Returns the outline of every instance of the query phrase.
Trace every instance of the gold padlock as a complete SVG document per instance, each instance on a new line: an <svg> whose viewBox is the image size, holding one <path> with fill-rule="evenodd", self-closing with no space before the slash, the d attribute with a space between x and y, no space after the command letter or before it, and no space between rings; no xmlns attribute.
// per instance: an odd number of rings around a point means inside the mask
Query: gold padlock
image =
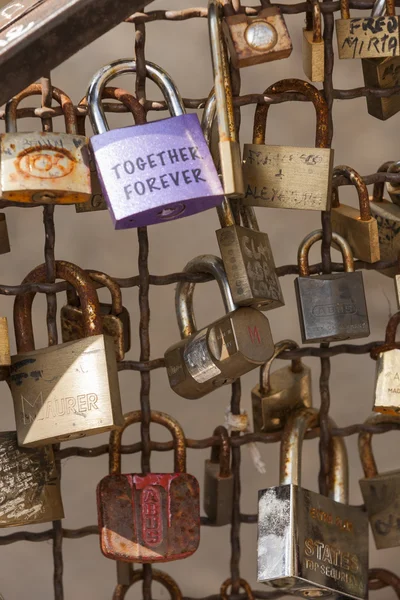
<svg viewBox="0 0 400 600"><path fill-rule="evenodd" d="M358 194L359 204L359 210L347 205L339 203L338 187L333 187L333 195L331 216L332 224L332 229L347 240L354 256L363 261L373 263L380 260L380 253L378 229L378 225L376 219L372 217L368 192L366 185L360 175L353 168L343 165L334 168L333 173L333 177L342 175L346 177L356 188Z"/></svg>
<svg viewBox="0 0 400 600"><path fill-rule="evenodd" d="M321 10L319 0L308 0L307 4L311 4L312 10L306 12L306 28L303 28L303 40L302 44L303 66L303 70L307 78L313 82L322 82L324 79L324 60L325 56L324 47L324 41L322 35L322 27Z"/></svg>
<svg viewBox="0 0 400 600"><path fill-rule="evenodd" d="M11 364L10 346L9 341L8 322L6 317L0 317L0 366L10 366Z"/></svg>

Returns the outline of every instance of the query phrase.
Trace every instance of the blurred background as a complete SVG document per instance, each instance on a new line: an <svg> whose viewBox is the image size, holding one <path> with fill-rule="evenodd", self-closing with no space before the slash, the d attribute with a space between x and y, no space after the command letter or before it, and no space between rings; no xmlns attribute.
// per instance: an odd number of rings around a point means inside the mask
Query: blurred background
<svg viewBox="0 0 400 600"><path fill-rule="evenodd" d="M77 215L73 206L56 207L56 257L118 277L137 275L138 242L135 229L115 232L107 211ZM206 19L193 19L180 22L156 22L146 25L146 58L162 66L176 81L183 97L206 97L213 83ZM375 172L383 161L399 159L397 130L400 126L400 113L384 123L368 115L365 98L334 103L334 133L335 165L348 164L364 175ZM215 209L202 214L149 228L150 272L157 275L181 271L188 260L203 253L219 254L214 231L220 227ZM0 591L5 600L52 599L52 542L22 542L0 547ZM168 563L160 567L176 579L185 596L197 597L217 593L222 582L229 576L230 528L203 528L199 550L189 560ZM63 540L65 599L110 599L115 584L116 564L101 555L96 535L77 540ZM376 364L367 356L342 356L332 359L331 382L331 415L339 426L365 421L371 412ZM52 71L52 83L67 92L76 104L84 96L92 75L102 66L120 57L133 58L134 26L123 23ZM188 438L203 438L212 435L214 427L224 422L224 412L231 395L227 386L200 400L191 402L173 394L164 369L151 372L151 407L172 414L181 424ZM44 236L42 209L6 209L12 254L1 256L1 282L16 285L43 260ZM62 491L66 516L63 527L76 528L97 523L95 486L108 470L107 456L96 458L72 458L63 462ZM269 234L277 266L295 263L299 244L307 233L320 227L319 212L260 209L256 210L261 230ZM271 107L267 130L267 143L306 146L314 144L315 115L309 103L289 103ZM242 94L263 92L270 84L287 77L303 78L301 50L303 15L285 16L294 47L291 58L241 70ZM151 358L161 357L168 346L180 339L174 313L174 286L150 287L151 317ZM278 444L258 445L268 470L261 476L253 466L247 448L242 449L242 513L257 512L257 490L278 484ZM372 271L364 273L372 340L382 340L389 315L396 310L393 280ZM301 342L292 275L281 279L286 306L268 313L275 342L288 337ZM196 321L203 326L221 316L223 309L216 283L199 284L195 295ZM243 525L241 532L242 561L241 574L253 587L262 588L256 581L257 525ZM381 471L400 467L400 456L394 451L399 433L374 436L374 450ZM334 88L345 89L363 85L361 62L357 60L335 61ZM318 459L318 440L304 444L302 485L317 491ZM124 412L139 408L139 373L126 371L119 374ZM362 474L355 435L346 439L349 456L352 504L362 504L358 481ZM139 360L137 288L123 291L124 304L130 312L132 325L132 349L127 358ZM34 302L34 323L37 348L47 345L45 297L39 294ZM377 551L370 537L371 566L398 570L400 549ZM7 384L3 383L2 430L15 429L11 396ZM202 482L204 465L209 452L188 450L188 470ZM242 108L241 142L251 142L254 105ZM243 406L251 415L251 390L258 380L257 370L242 378ZM170 453L152 454L152 471L172 471L174 459ZM15 352L12 316L13 299L0 295L0 314L9 317L12 351ZM157 0L147 10L188 8L188 0ZM319 359L306 359L313 372L314 406L319 407L318 381L320 368ZM123 457L123 472L140 472L140 456ZM340 201L357 206L357 192L348 186L340 188ZM96 446L107 442L107 434L79 440L79 445ZM130 115L109 116L111 127L131 125ZM134 77L126 76L111 82L134 92ZM168 432L152 424L151 438L162 441L168 439ZM124 443L140 439L138 425L126 432ZM19 131L37 129L37 120L19 121ZM396 597L390 588L370 594L383 600ZM140 584L128 591L127 600L142 596ZM147 98L160 99L159 91L149 82ZM154 583L154 598L164 598L168 593ZM319 246L311 251L311 262L318 261ZM63 130L62 118L54 121L54 131ZM26 100L23 105L36 105L38 97ZM59 309L66 301L64 294L58 296ZM23 529L44 530L48 524ZM100 299L108 302L107 293L102 289ZM150 113L149 120L167 115ZM340 256L333 250L334 261Z"/></svg>

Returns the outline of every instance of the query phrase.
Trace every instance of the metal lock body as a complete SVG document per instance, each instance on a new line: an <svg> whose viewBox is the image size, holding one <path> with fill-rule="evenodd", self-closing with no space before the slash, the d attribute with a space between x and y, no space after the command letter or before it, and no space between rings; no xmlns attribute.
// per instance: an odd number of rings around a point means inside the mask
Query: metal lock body
<svg viewBox="0 0 400 600"><path fill-rule="evenodd" d="M289 33L284 19L279 8L271 6L263 9L254 17L241 13L225 17L223 24L223 31L227 42L232 63L237 68L242 68L289 57L293 49Z"/></svg>
<svg viewBox="0 0 400 600"><path fill-rule="evenodd" d="M307 82L296 79L289 79L280 81L266 89L264 95L287 92L295 92L303 94L313 103L317 117L317 123L315 148L265 145L266 124L269 108L269 104L257 104L254 121L253 134L253 144L244 144L243 159L243 173L245 189L244 205L265 207L302 209L323 211L330 209L333 160L333 150L329 148L328 117L328 106L321 94L316 88Z"/></svg>
<svg viewBox="0 0 400 600"><path fill-rule="evenodd" d="M260 369L260 383L252 389L253 427L255 433L269 433L282 430L287 419L292 411L300 407L312 407L311 369L299 359L293 360L291 366L287 366L270 373L272 363L283 351L297 349L299 344L291 340L284 340L276 344L273 355Z"/></svg>
<svg viewBox="0 0 400 600"><path fill-rule="evenodd" d="M301 487L301 451L304 436L308 428L318 424L318 413L315 409L304 408L292 413L286 424L282 437L280 463L280 485L259 491L258 518L258 581L282 592L304 597L344 596L360 600L368 597L368 519L362 508L348 505L348 463L344 439L337 437L332 438L333 462L332 476L328 497Z"/></svg>
<svg viewBox="0 0 400 600"><path fill-rule="evenodd" d="M233 501L233 487L234 481L231 469L230 462L231 453L230 448L230 440L228 432L225 427L219 426L214 431L213 436L220 436L220 446L212 446L211 454L211 458L205 461L204 488L204 510L208 518L217 526L223 526L231 523L232 519Z"/></svg>
<svg viewBox="0 0 400 600"><path fill-rule="evenodd" d="M399 503L400 485L400 470L397 470L379 474L372 449L372 434L368 432L359 433L358 444L360 457L365 477L359 481L362 494L377 549L391 548L400 546L400 507ZM400 423L399 416L396 417L374 413L365 421L365 425L372 425L396 422Z"/></svg>
<svg viewBox="0 0 400 600"><path fill-rule="evenodd" d="M331 216L332 229L341 236L346 239L354 256L363 261L373 263L380 260L380 252L378 226L376 219L372 217L368 192L366 185L360 175L353 168L343 165L334 168L333 177L343 175L355 186L358 194L359 204L359 210L353 208L353 207L339 203L339 197L338 188L333 187L333 196Z"/></svg>
<svg viewBox="0 0 400 600"><path fill-rule="evenodd" d="M381 59L385 57L394 57L400 55L399 22L399 17L395 16L395 5L393 0L387 0L386 4L387 10L387 16L365 17L350 18L349 0L340 0L341 18L336 20L336 29L339 59L346 59L358 58L367 59Z"/></svg>
<svg viewBox="0 0 400 600"><path fill-rule="evenodd" d="M84 339L37 350L34 345L31 310L35 293L17 295L14 304L14 324L18 355L11 357L12 364L9 384L13 399L19 446L38 446L48 443L55 443L107 431L121 426L123 421L117 368L113 338L102 335L102 324L97 293L86 273L75 265L64 261L56 261L56 277L69 282L77 290L84 315ZM22 283L42 283L46 281L46 273L44 264L32 271Z"/></svg>
<svg viewBox="0 0 400 600"><path fill-rule="evenodd" d="M396 333L400 319L400 312L397 312L389 319L386 330L385 337L385 341L383 345L374 347L371 351L371 358L376 359L376 373L373 411L399 417L400 415L400 346L395 340Z"/></svg>
<svg viewBox="0 0 400 600"><path fill-rule="evenodd" d="M39 132L29 132L17 133L17 107L25 97L42 94L42 86L34 83L6 103L5 113L6 133L1 135L1 199L18 203L59 204L68 204L88 201L91 196L88 148L88 138L77 134L77 122L74 107L70 98L58 88L52 87L52 96L62 107L67 133Z"/></svg>
<svg viewBox="0 0 400 600"><path fill-rule="evenodd" d="M0 317L0 366L10 366L11 364L10 346L9 339L8 322L6 317Z"/></svg>
<svg viewBox="0 0 400 600"><path fill-rule="evenodd" d="M0 213L0 255L10 253L10 246L6 217L4 213Z"/></svg>
<svg viewBox="0 0 400 600"><path fill-rule="evenodd" d="M176 289L175 302L179 328L182 340L169 348L164 355L170 386L179 395L188 399L200 398L221 386L232 382L263 363L272 355L274 348L268 319L258 310L250 307L238 307L233 303L222 261L218 256L204 255L191 260L183 270L188 273L211 273L219 285L227 314L203 329L197 330L193 310L193 295L195 284L186 282L179 282Z"/></svg>
<svg viewBox="0 0 400 600"><path fill-rule="evenodd" d="M311 246L317 241L322 239L322 229L309 233L300 245L298 255L299 272L300 276L295 280L295 288L302 339L303 343L312 342L312 343L355 339L369 336L369 325L362 272L354 272L354 264L351 250L345 239L333 232L332 239L340 249L344 260L345 273L325 274L309 277L308 255Z"/></svg>
<svg viewBox="0 0 400 600"><path fill-rule="evenodd" d="M223 7L220 0L208 0L208 23L213 71L213 81L216 99L216 107L218 124L219 152L224 194L228 197L242 197L244 193L240 146L235 121L230 73L226 46L223 34Z"/></svg>
<svg viewBox="0 0 400 600"><path fill-rule="evenodd" d="M103 330L104 335L111 336L114 340L115 349L117 361L123 360L126 352L130 351L131 341L130 317L127 310L122 304L122 297L121 290L117 283L110 277L103 273L95 271L86 271L90 278L95 282L106 286L110 292L112 297L112 304L100 303L100 314L102 318ZM69 342L78 340L84 338L84 318L82 310L79 304L79 298L74 289L73 291L67 290L67 304L61 310L61 322L62 338L63 342Z"/></svg>
<svg viewBox="0 0 400 600"><path fill-rule="evenodd" d="M141 410L125 414L125 425L110 434L110 474L103 478L97 486L97 496L101 551L108 558L126 562L153 563L183 559L193 554L199 545L200 531L199 484L193 476L186 473L186 451L184 434L179 424L167 414L151 410L151 422L165 426L173 435L175 452L174 461L174 473L121 474L121 440L123 431L130 425L141 421Z"/></svg>
<svg viewBox="0 0 400 600"><path fill-rule="evenodd" d="M306 12L306 28L303 28L302 48L303 64L303 70L308 79L313 82L322 82L324 79L324 62L325 58L324 45L324 41L322 35L322 21L319 0L310 0L311 10Z"/></svg>
<svg viewBox="0 0 400 600"><path fill-rule="evenodd" d="M115 229L123 229L160 223L191 215L214 207L221 203L223 198L222 188L196 114L185 114L183 101L174 83L165 71L153 63L146 62L146 74L162 91L172 117L150 123L121 128L110 131L101 102L103 89L110 80L124 73L136 73L136 60L116 60L102 69L94 76L87 94L90 120L95 134L90 140L104 197L108 205Z"/></svg>

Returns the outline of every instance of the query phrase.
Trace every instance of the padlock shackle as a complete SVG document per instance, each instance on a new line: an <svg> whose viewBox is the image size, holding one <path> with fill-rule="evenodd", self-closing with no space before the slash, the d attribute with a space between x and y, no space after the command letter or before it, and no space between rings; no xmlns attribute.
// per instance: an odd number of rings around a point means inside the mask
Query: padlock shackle
<svg viewBox="0 0 400 600"><path fill-rule="evenodd" d="M5 110L5 127L6 133L17 133L17 112L18 106L22 100L30 96L42 94L42 86L39 82L31 85L12 98L6 103ZM77 135L78 130L77 119L72 101L68 95L58 88L52 86L52 98L60 104L63 112L65 124L66 132L70 134Z"/></svg>
<svg viewBox="0 0 400 600"><path fill-rule="evenodd" d="M363 431L358 435L358 447L360 459L364 473L366 479L378 476L378 471L372 448L372 433ZM400 417L391 416L379 413L372 413L363 424L368 426L392 423L396 423L400 424Z"/></svg>
<svg viewBox="0 0 400 600"><path fill-rule="evenodd" d="M107 288L111 295L112 305L111 314L117 316L122 313L123 308L122 297L122 292L120 287L109 275L99 271L86 270L85 272L87 273L92 281L101 285ZM69 305L79 307L79 298L75 288L73 289L67 289L67 301Z"/></svg>
<svg viewBox="0 0 400 600"><path fill-rule="evenodd" d="M210 462L215 464L219 464L220 468L219 477L224 478L232 476L230 464L231 448L230 437L227 430L224 426L218 426L213 433L213 437L218 436L220 437L220 446L213 445L211 449L211 453Z"/></svg>
<svg viewBox="0 0 400 600"><path fill-rule="evenodd" d="M380 589L387 586L392 587L394 591L398 598L400 598L400 578L394 573L386 569L382 568L370 568L368 572L369 590ZM377 587L372 587L373 580L379 582ZM384 585L379 585L379 583Z"/></svg>
<svg viewBox="0 0 400 600"><path fill-rule="evenodd" d="M322 23L321 10L319 0L307 0L307 4L311 4L311 11L307 9L306 16L306 31L313 31L313 43L322 43Z"/></svg>
<svg viewBox="0 0 400 600"><path fill-rule="evenodd" d="M260 367L260 393L265 396L271 392L270 375L271 367L274 360L283 352L287 350L294 350L299 348L298 344L294 341L289 339L285 339L275 344L274 352L269 360ZM294 359L292 362L292 371L297 373L303 370L301 359Z"/></svg>
<svg viewBox="0 0 400 600"><path fill-rule="evenodd" d="M103 91L109 81L121 75L131 73L136 73L137 68L137 64L135 60L127 59L118 59L100 69L94 76L91 82L87 93L88 105L88 113L94 134L103 134L110 130L109 128L104 110L100 100L103 96ZM146 76L154 82L160 89L166 101L168 109L172 116L179 116L187 113L186 112L183 101L177 87L168 73L159 66L151 62L145 61L146 72Z"/></svg>
<svg viewBox="0 0 400 600"><path fill-rule="evenodd" d="M349 166L343 165L339 165L333 169L333 178L343 175L350 183L356 187L359 201L360 215L361 221L368 221L372 218L368 191L367 187L359 173ZM333 199L335 203L337 202L336 206L340 206L337 188L334 188L337 194L333 193Z"/></svg>
<svg viewBox="0 0 400 600"><path fill-rule="evenodd" d="M317 410L313 408L301 408L291 413L289 416L283 431L280 452L280 485L286 485L290 484L294 485L301 486L301 456L304 437L308 429L316 426L319 421L319 414ZM342 437L332 437L332 459L331 478L329 482L329 497L334 500L344 504L348 504L348 483L349 479L348 468L348 460L346 447ZM334 426L332 419L329 419L330 426Z"/></svg>
<svg viewBox="0 0 400 600"><path fill-rule="evenodd" d="M349 0L340 0L340 10L342 19L350 19L350 4ZM386 0L385 4L386 6L386 16L395 16L395 0ZM374 14L375 5L371 16L383 16L379 14Z"/></svg>
<svg viewBox="0 0 400 600"><path fill-rule="evenodd" d="M245 592L248 600L254 600L254 596L250 584L245 580L241 578L239 580L240 589L241 587ZM225 580L221 586L220 590L220 594L221 600L228 600L227 590L232 584L232 579L230 578Z"/></svg>
<svg viewBox="0 0 400 600"><path fill-rule="evenodd" d="M298 259L299 275L302 277L307 277L310 275L309 270L309 265L308 256L312 245L318 241L323 239L323 230L315 230L306 236L300 244L298 252ZM351 249L347 241L341 236L335 232L332 232L332 242L339 246L343 259L345 268L345 272L354 272L354 261Z"/></svg>
<svg viewBox="0 0 400 600"><path fill-rule="evenodd" d="M174 443L174 473L186 473L186 445L184 433L180 425L174 418L167 414L159 411L150 411L150 422L156 423L165 427L169 430L172 435ZM124 416L124 427L111 431L109 446L109 470L110 474L121 474L121 451L122 435L127 427L133 424L141 422L143 412L139 410L126 413Z"/></svg>
<svg viewBox="0 0 400 600"><path fill-rule="evenodd" d="M297 79L284 79L272 85L266 89L263 95L267 96L274 94L290 92L294 92L302 94L308 98L313 104L316 111L316 129L315 148L329 148L330 144L329 139L329 112L327 103L316 87L305 81ZM270 106L269 104L259 103L256 107L254 119L253 132L253 144L264 145L265 141L267 118Z"/></svg>
<svg viewBox="0 0 400 600"><path fill-rule="evenodd" d="M370 355L373 360L377 360L380 354L384 352L390 351L396 349L400 349L400 342L396 342L396 335L398 327L400 323L400 310L398 312L392 315L389 320L387 324L385 335L385 339L384 343L374 347L370 350Z"/></svg>
<svg viewBox="0 0 400 600"><path fill-rule="evenodd" d="M170 594L172 600L183 600L183 595L178 585L172 577L165 572L152 568L152 580L162 585ZM143 581L145 577L143 568L140 570L132 571L131 581L130 581L129 585L117 584L117 585L114 591L112 600L125 600L126 594L134 584L140 581Z"/></svg>
<svg viewBox="0 0 400 600"><path fill-rule="evenodd" d="M238 308L233 300L224 266L221 258L213 255L202 255L193 259L184 267L183 272L188 273L206 273L213 275L219 287L222 297L226 313L232 312ZM182 339L189 337L197 331L193 307L193 296L196 283L180 281L177 285L175 296L175 306L180 334Z"/></svg>
<svg viewBox="0 0 400 600"><path fill-rule="evenodd" d="M377 202L383 202L384 190L385 182L378 182L373 185L372 201ZM387 161L379 167L377 171L378 173L383 172L388 172L390 166L396 161Z"/></svg>
<svg viewBox="0 0 400 600"><path fill-rule="evenodd" d="M56 271L56 278L65 280L73 286L77 291L82 309L83 317L83 328L85 338L102 334L102 321L100 313L100 307L97 293L88 275L79 267L70 262L57 260L55 261ZM25 294L20 294L16 296L13 309L15 334L17 350L18 354L35 350L34 338L32 322L32 304L37 292L30 292ZM23 281L22 285L26 283L46 283L46 265L42 264L30 272Z"/></svg>

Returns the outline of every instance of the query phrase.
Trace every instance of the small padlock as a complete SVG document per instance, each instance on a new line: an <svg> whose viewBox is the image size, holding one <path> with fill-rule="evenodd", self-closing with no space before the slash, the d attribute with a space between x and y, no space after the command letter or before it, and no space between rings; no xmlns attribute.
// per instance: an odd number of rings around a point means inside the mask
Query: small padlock
<svg viewBox="0 0 400 600"><path fill-rule="evenodd" d="M399 31L399 18L395 14L395 7L394 0L387 0L386 4L387 10L387 16L365 17L350 18L349 0L340 0L340 4L341 18L336 20L336 29L339 59L344 59L365 58L372 59L380 59L386 57L391 57L400 56Z"/></svg>
<svg viewBox="0 0 400 600"><path fill-rule="evenodd" d="M372 358L376 360L376 373L373 411L396 416L400 416L400 344L395 342L397 328L400 321L400 312L396 312L390 319L387 325L384 344L373 348L370 353Z"/></svg>
<svg viewBox="0 0 400 600"><path fill-rule="evenodd" d="M28 525L54 521L64 518L64 513L60 488L60 482L51 446L45 446L41 448L26 449L18 447L16 431L0 432L0 528Z"/></svg>
<svg viewBox="0 0 400 600"><path fill-rule="evenodd" d="M321 10L319 0L308 0L307 4L311 5L311 10L306 12L306 28L303 28L302 55L303 57L303 70L307 78L313 82L324 82L324 62L325 58L324 45L324 41L322 35L322 25Z"/></svg>
<svg viewBox="0 0 400 600"><path fill-rule="evenodd" d="M0 366L10 366L11 364L10 346L9 339L8 322L6 317L0 317Z"/></svg>
<svg viewBox="0 0 400 600"><path fill-rule="evenodd" d="M109 131L101 100L104 88L108 81L122 74L136 72L136 60L117 60L101 69L93 78L88 91L88 106L90 120L95 134L90 140L104 196L116 229L123 229L160 223L191 215L214 207L221 203L223 198L222 187L205 140L196 114L186 114L182 98L170 77L162 68L146 61L146 75L156 83L163 93L172 117L158 121Z"/></svg>
<svg viewBox="0 0 400 600"><path fill-rule="evenodd" d="M130 317L127 309L123 306L121 290L117 283L110 277L103 273L95 271L87 271L87 273L92 280L107 287L111 294L112 299L112 303L100 303L100 313L102 317L104 335L111 336L114 340L117 361L123 360L126 352L130 350L131 341L130 330ZM61 310L61 322L62 338L63 342L69 342L78 340L84 338L84 317L79 302L79 298L75 290L67 290L67 304Z"/></svg>
<svg viewBox="0 0 400 600"><path fill-rule="evenodd" d="M332 437L332 468L328 497L301 487L301 454L303 439L307 429L318 425L319 413L313 408L303 408L291 414L286 424L282 437L280 457L280 486L260 490L258 505L258 581L277 589L282 593L310 598L330 595L340 597L344 596L360 600L367 598L368 586L368 519L362 507L348 506L348 464L346 447L342 437Z"/></svg>
<svg viewBox="0 0 400 600"><path fill-rule="evenodd" d="M298 253L299 276L295 281L295 288L302 339L303 343L313 343L353 339L368 337L370 333L362 272L354 272L354 262L350 247L344 238L333 232L332 239L340 249L343 257L345 272L341 273L324 274L310 277L309 272L308 254L312 245L323 238L322 230L317 230L306 236L300 246Z"/></svg>
<svg viewBox="0 0 400 600"><path fill-rule="evenodd" d="M150 412L150 421L168 428L174 438L174 473L121 474L121 440L123 431L130 425L141 421L141 410L125 414L125 425L110 434L110 474L103 478L97 486L97 500L101 551L108 558L126 562L153 563L183 559L193 554L199 545L200 531L199 485L195 477L186 473L186 450L184 433L177 421L165 413L154 411Z"/></svg>
<svg viewBox="0 0 400 600"><path fill-rule="evenodd" d="M291 411L301 407L312 407L311 369L299 359L294 359L291 365L275 370L271 375L270 371L272 363L283 351L298 349L298 344L291 340L283 340L275 345L273 356L260 368L260 383L252 389L253 427L255 433L269 433L282 430Z"/></svg>
<svg viewBox="0 0 400 600"><path fill-rule="evenodd" d="M0 213L0 255L10 253L10 246L6 217L4 213Z"/></svg>
<svg viewBox="0 0 400 600"><path fill-rule="evenodd" d="M342 175L346 177L356 188L358 194L359 204L359 210L347 205L339 203L339 197L338 188L334 186L332 194L333 195L331 217L333 231L344 237L349 244L353 255L359 259L366 262L373 263L380 260L380 251L378 229L378 225L376 219L371 216L371 211L369 197L367 188L361 176L353 168L343 165L334 168L333 173L333 177Z"/></svg>
<svg viewBox="0 0 400 600"><path fill-rule="evenodd" d="M184 269L185 273L208 273L214 276L219 286L227 315L197 331L193 311L193 295L195 283L179 282L176 289L175 303L179 328L182 340L169 348L164 355L170 386L180 396L190 399L200 398L221 386L232 382L263 363L272 355L274 348L268 319L259 310L249 307L237 307L233 302L222 261L218 256L204 255L191 260Z"/></svg>
<svg viewBox="0 0 400 600"><path fill-rule="evenodd" d="M245 195L242 201L244 205L278 208L288 208L324 211L330 209L333 161L334 151L329 148L328 107L326 102L319 91L309 83L296 79L287 79L270 86L263 95L287 92L295 92L303 94L313 103L317 117L317 123L315 148L265 145L266 124L269 108L269 104L257 104L254 120L253 133L253 144L244 144L243 159L243 173L245 189Z"/></svg>
<svg viewBox="0 0 400 600"><path fill-rule="evenodd" d="M56 261L56 277L68 281L77 291L83 311L85 339L35 350L33 334L31 310L35 293L17 295L14 304L14 324L18 355L11 357L12 364L9 384L13 398L18 438L20 446L36 446L68 440L112 430L122 425L123 421L114 343L111 337L102 335L102 323L96 290L85 272L75 265L64 261ZM45 283L46 271L44 263L32 271L22 283Z"/></svg>
<svg viewBox="0 0 400 600"><path fill-rule="evenodd" d="M168 574L157 569L152 568L151 573L151 580L162 585L167 591L170 594L171 600L183 600L183 596L179 587L173 578ZM127 593L135 583L142 581L146 578L144 569L134 571L128 583L118 583L114 590L113 600L125 600ZM132 568L132 564L128 564L124 565ZM163 592L160 593L163 597Z"/></svg>
<svg viewBox="0 0 400 600"><path fill-rule="evenodd" d="M209 0L208 7L208 22L213 70L213 80L215 92L219 142L219 152L224 194L228 197L243 197L244 191L240 148L234 115L232 89L227 52L222 30L223 14L223 7L220 0Z"/></svg>
<svg viewBox="0 0 400 600"><path fill-rule="evenodd" d="M8 200L18 203L51 204L68 204L88 201L91 196L88 141L86 137L77 134L77 122L74 107L70 98L58 88L52 87L52 96L62 107L67 133L41 132L17 132L17 109L20 102L28 96L42 94L41 84L33 84L14 97L6 104L5 115L6 133L1 135L1 196L3 200Z"/></svg>
<svg viewBox="0 0 400 600"><path fill-rule="evenodd" d="M288 29L279 7L271 6L261 10L256 16L249 16L241 12L237 14L225 17L223 21L223 31L228 45L231 61L235 68L240 68L264 63L289 57L293 48Z"/></svg>
<svg viewBox="0 0 400 600"><path fill-rule="evenodd" d="M214 431L213 436L220 436L220 446L212 446L211 455L210 459L205 461L204 489L204 510L207 516L215 526L223 526L231 523L232 519L233 501L233 487L234 481L230 463L231 452L230 451L230 438L228 432L225 427L219 426Z"/></svg>
<svg viewBox="0 0 400 600"><path fill-rule="evenodd" d="M400 546L400 509L398 500L400 492L400 470L379 474L372 449L372 433L364 431L359 434L358 443L360 457L365 477L359 481L361 490L377 549L391 548ZM374 413L364 422L367 426L391 423L400 424L399 415L396 417Z"/></svg>

